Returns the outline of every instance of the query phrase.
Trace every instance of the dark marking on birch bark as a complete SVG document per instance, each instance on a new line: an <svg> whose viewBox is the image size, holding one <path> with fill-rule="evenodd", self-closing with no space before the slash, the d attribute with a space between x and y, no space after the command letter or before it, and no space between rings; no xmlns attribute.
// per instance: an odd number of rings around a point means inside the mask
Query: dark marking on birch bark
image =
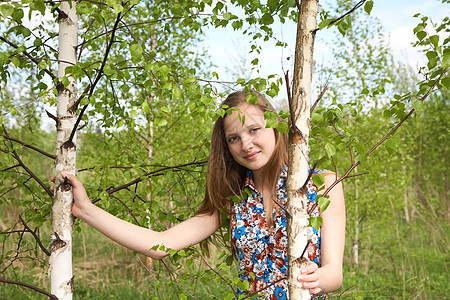
<svg viewBox="0 0 450 300"><path fill-rule="evenodd" d="M59 80L56 84L56 86L55 86L58 92L58 93L62 93L64 90L65 89L64 84L60 81Z"/></svg>
<svg viewBox="0 0 450 300"><path fill-rule="evenodd" d="M304 257L305 254L308 247L309 247L310 241L309 239L300 257L294 260L294 262L298 265L296 266L301 267L301 265L307 263L308 261L308 259Z"/></svg>
<svg viewBox="0 0 450 300"><path fill-rule="evenodd" d="M70 289L70 292L73 293L74 280L74 276L72 276L72 277L68 283L67 283Z"/></svg>
<svg viewBox="0 0 450 300"><path fill-rule="evenodd" d="M56 232L54 233L55 237L52 242L50 246L50 252L53 252L57 250L66 246L67 244L66 242L60 239L59 235Z"/></svg>
<svg viewBox="0 0 450 300"><path fill-rule="evenodd" d="M296 195L298 196L302 196L306 195L308 190L306 186L302 186L302 187L296 190Z"/></svg>
<svg viewBox="0 0 450 300"><path fill-rule="evenodd" d="M59 187L61 191L66 192L71 190L72 186L70 182L68 181L67 177L63 177L64 181L61 183Z"/></svg>
<svg viewBox="0 0 450 300"><path fill-rule="evenodd" d="M66 149L76 149L76 147L73 141L71 140L67 140L69 141L64 142L62 146L61 145L61 150Z"/></svg>
<svg viewBox="0 0 450 300"><path fill-rule="evenodd" d="M289 143L292 144L297 144L306 143L306 141L301 132L297 127L293 128L292 128L289 133Z"/></svg>

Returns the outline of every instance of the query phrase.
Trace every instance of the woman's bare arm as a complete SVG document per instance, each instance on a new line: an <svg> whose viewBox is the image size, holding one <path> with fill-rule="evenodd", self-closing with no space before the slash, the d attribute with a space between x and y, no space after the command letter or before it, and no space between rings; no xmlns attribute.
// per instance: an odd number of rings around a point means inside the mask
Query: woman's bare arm
<svg viewBox="0 0 450 300"><path fill-rule="evenodd" d="M342 268L345 240L345 205L342 184L340 183L331 189L329 195L330 203L327 209L321 215L323 219L323 223L321 229L321 267L319 268L315 263L311 263L302 271L302 275L299 276L299 280L303 282L303 287L309 289L314 294L331 292L337 290L340 286L342 282ZM325 177L325 188L331 186L338 178L334 172L326 171L322 173Z"/></svg>
<svg viewBox="0 0 450 300"><path fill-rule="evenodd" d="M84 188L81 182L77 180L75 176L70 174L61 174L67 178L73 186L74 202L72 209L73 214L116 242L130 249L155 259L160 259L168 254L162 251L150 251L150 249L156 245L162 245L170 249L179 250L202 241L215 232L219 227L219 220L217 212L211 215L198 215L178 224L163 232L157 232L150 229L135 225L116 217L96 206L90 201Z"/></svg>

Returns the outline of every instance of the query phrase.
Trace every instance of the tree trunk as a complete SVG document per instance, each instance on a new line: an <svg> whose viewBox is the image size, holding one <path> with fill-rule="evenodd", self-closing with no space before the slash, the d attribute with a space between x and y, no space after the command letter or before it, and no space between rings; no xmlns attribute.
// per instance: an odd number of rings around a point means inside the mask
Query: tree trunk
<svg viewBox="0 0 450 300"><path fill-rule="evenodd" d="M147 143L147 156L148 162L150 165L153 154L153 122L150 114L147 114L147 118L149 131L149 135ZM145 260L145 264L146 268L148 271L153 270L153 259L150 257L146 256ZM151 195L149 192L146 196L146 199L147 203L151 203ZM151 95L147 101L148 101L149 105L150 108L152 104L153 95ZM154 40L153 38L151 43L152 47L152 51L154 47ZM150 222L149 222L148 227L150 230L152 226ZM147 209L147 212L150 216L150 211L151 210ZM146 183L149 184L151 183Z"/></svg>
<svg viewBox="0 0 450 300"><path fill-rule="evenodd" d="M359 208L358 204L359 198L359 192L358 179L355 179L355 213L354 217L355 221L355 229L354 236L352 244L353 262L354 265L358 265L359 261L359 225L360 227L359 220L360 219L359 212ZM357 173L357 168L355 168L355 173Z"/></svg>
<svg viewBox="0 0 450 300"><path fill-rule="evenodd" d="M308 141L309 137L310 117L311 86L313 63L313 48L316 24L316 19L318 8L318 0L303 0L300 4L297 28L297 34L294 69L292 99L290 107L292 119L289 135L289 154L287 188L288 204L287 208L288 256L288 284L290 299L310 299L309 290L303 289L301 284L296 278L300 273L301 267L308 262L300 257L308 241L307 232L308 221L307 210L307 190L302 188L308 178L309 162L308 156L309 150Z"/></svg>
<svg viewBox="0 0 450 300"><path fill-rule="evenodd" d="M404 208L405 220L408 225L410 220L410 218L409 220L408 197L408 186L406 183L404 190ZM404 163L402 168L404 175L405 173L405 179L407 175L406 175L407 173L405 164Z"/></svg>
<svg viewBox="0 0 450 300"><path fill-rule="evenodd" d="M146 116L148 124L149 134L147 142L147 155L148 163L151 164L151 160L153 155L153 123L151 114L148 112ZM155 46L156 36L155 26L151 26L152 33L152 37L150 43L151 52L155 50ZM146 256L145 263L147 271L153 270L153 261L151 257ZM149 108L152 107L154 95L152 93L147 100ZM151 199L151 195L149 192L146 196L147 203L150 203ZM151 224L149 221L148 228L151 229ZM150 211L148 208L147 212L150 216Z"/></svg>
<svg viewBox="0 0 450 300"><path fill-rule="evenodd" d="M69 184L62 179L60 175L62 171L75 174L76 150L76 135L71 135L76 121L76 113L75 109L71 109L77 100L76 85L74 80L71 76L67 76L69 80L69 85L65 87L61 84L61 78L65 75L65 68L76 64L76 55L78 20L75 8L76 3L62 1L60 8L67 16L60 16L59 25L58 73L60 82L57 86L58 90L57 103L57 139L56 144L55 191L52 208L52 240L50 248L51 252L50 261L51 293L58 297L58 299L72 299L73 284L72 269L72 242L73 220L71 209L73 198L72 192Z"/></svg>

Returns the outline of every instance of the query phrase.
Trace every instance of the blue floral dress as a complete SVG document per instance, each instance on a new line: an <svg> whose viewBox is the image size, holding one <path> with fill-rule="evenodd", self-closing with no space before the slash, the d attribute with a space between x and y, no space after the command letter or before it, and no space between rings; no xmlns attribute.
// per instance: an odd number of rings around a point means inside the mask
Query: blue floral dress
<svg viewBox="0 0 450 300"><path fill-rule="evenodd" d="M252 176L252 172L248 169L243 185L243 190L248 190L248 197L234 204L231 220L232 242L236 249L239 262L239 276L242 281L249 281L248 293L261 291L258 297L271 300L280 299L289 299L286 276L288 267L287 248L286 216L285 211L287 201L286 186L287 172L285 168L281 174L277 183L276 200L283 210L275 203L273 213L274 226L269 228L266 219L262 194L255 187ZM310 242L306 253L309 259L320 265L320 231L308 226L308 238ZM308 186L308 211L316 201L317 188L310 179ZM318 206L310 216L318 216L320 212ZM238 294L245 294L242 290L238 289Z"/></svg>

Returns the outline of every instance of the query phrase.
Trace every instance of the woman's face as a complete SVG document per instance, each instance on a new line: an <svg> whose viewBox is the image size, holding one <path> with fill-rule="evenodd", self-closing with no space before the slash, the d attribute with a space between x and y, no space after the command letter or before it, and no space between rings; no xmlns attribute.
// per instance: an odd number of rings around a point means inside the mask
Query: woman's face
<svg viewBox="0 0 450 300"><path fill-rule="evenodd" d="M256 106L245 103L238 106L239 111L233 111L232 115L227 115L224 119L224 128L225 138L232 156L240 165L249 169L255 174L265 166L269 160L275 148L275 134L273 128L265 128L266 122L264 118L264 113Z"/></svg>

